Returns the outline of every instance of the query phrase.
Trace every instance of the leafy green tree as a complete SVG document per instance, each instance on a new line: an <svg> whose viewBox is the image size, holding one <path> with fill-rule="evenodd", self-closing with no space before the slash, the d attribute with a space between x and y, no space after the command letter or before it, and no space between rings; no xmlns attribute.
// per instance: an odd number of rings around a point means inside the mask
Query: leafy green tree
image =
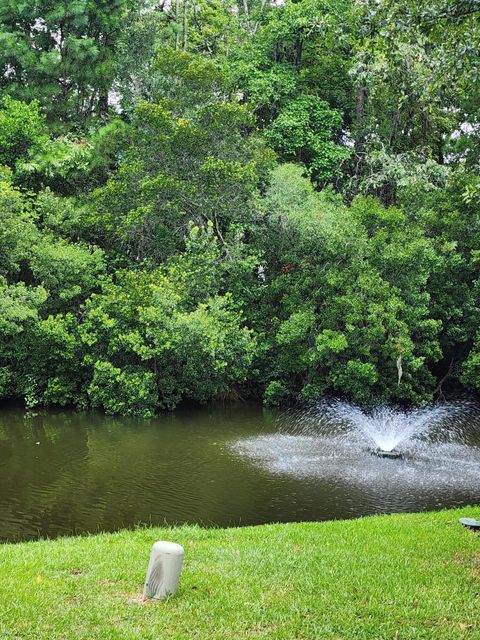
<svg viewBox="0 0 480 640"><path fill-rule="evenodd" d="M304 164L314 180L321 182L327 182L339 173L339 162L348 158L350 154L347 148L334 142L334 133L340 130L342 123L341 114L329 108L327 103L313 96L302 96L287 102L281 110L278 116L266 130L265 134L267 139L284 160L295 160Z"/></svg>
<svg viewBox="0 0 480 640"><path fill-rule="evenodd" d="M77 382L79 357L77 345L78 339L71 327L76 327L79 305L96 287L105 267L102 252L98 249L60 239L49 233L42 233L36 224L35 202L30 202L10 184L7 175L0 183L0 287L1 291L0 316L0 397L22 397L29 405L39 402L65 404L77 402L80 396L79 386Z"/></svg>
<svg viewBox="0 0 480 640"><path fill-rule="evenodd" d="M451 174L444 187L434 189L419 185L401 190L400 195L403 206L408 213L411 221L424 227L426 234L431 240L439 257L438 264L429 279L428 286L431 302L432 315L441 321L440 343L442 350L442 360L435 372L439 380L437 395L441 397L448 388L458 386L464 362L472 346L479 322L478 261L477 254L480 238L478 231L478 207L475 198L469 199L469 186L476 181L476 176L469 171L458 170Z"/></svg>
<svg viewBox="0 0 480 640"><path fill-rule="evenodd" d="M349 190L354 192L373 193L388 205L396 201L398 181L407 173L422 172L425 165L436 163L442 166L452 159L451 135L456 132L461 140L459 148L464 139L462 125L478 117L478 93L472 89L480 62L478 55L478 10L469 2L451 2L447 0L430 0L420 3L403 0L395 4L385 1L369 1L357 4L356 17L359 27L352 35L355 54L351 74L356 90L356 115L352 129L356 152L350 172ZM384 168L385 162L389 165L387 172Z"/></svg>
<svg viewBox="0 0 480 640"><path fill-rule="evenodd" d="M128 134L128 126L121 119L113 119L107 124L99 128L87 139L71 135L43 139L42 144L31 148L26 158L16 162L15 183L36 193L47 188L59 195L72 196L82 195L103 184L117 167L121 147L126 141Z"/></svg>
<svg viewBox="0 0 480 640"><path fill-rule="evenodd" d="M131 130L130 145L125 151L117 173L101 188L94 192L84 219L87 236L104 247L129 256L131 261L144 262L157 265L183 248L190 221L200 226L211 219L227 253L230 236L236 228L251 225L255 219L254 199L273 157L254 134L252 118L247 108L209 90L221 80L213 65L184 54L178 54L179 62L172 52L171 66L178 72L176 84L184 87L182 101L172 98L177 87L163 91L158 83L159 103L146 102L138 104Z"/></svg>
<svg viewBox="0 0 480 640"><path fill-rule="evenodd" d="M12 176L11 172L5 172L4 176L0 175L0 275L7 277L12 281L17 281L20 276L23 264L27 258L31 247L37 236L36 230L31 213L20 192L11 185Z"/></svg>
<svg viewBox="0 0 480 640"><path fill-rule="evenodd" d="M426 367L440 358L438 340L439 322L430 316L427 281L437 259L431 244L419 228L410 228L408 219L400 210L384 209L373 200L357 200L349 210L336 197L316 195L297 169L287 165L277 170L267 196L268 230L264 235L266 289L261 293L267 307L263 326L256 328L267 342L266 359L260 366L262 372L268 372L270 380L266 387L266 399L276 401L293 397L314 398L328 391L343 393L363 403L371 399L422 400L433 390L434 379Z"/></svg>
<svg viewBox="0 0 480 640"><path fill-rule="evenodd" d="M83 350L78 329L79 319L77 314L70 313L48 314L43 313L37 320L25 340L24 351L16 356L17 384L14 394L23 398L28 406L46 405L73 406L85 409L88 405L85 392L86 371L82 364Z"/></svg>
<svg viewBox="0 0 480 640"><path fill-rule="evenodd" d="M0 206L2 213L0 220L0 246L1 250L0 273L7 277L13 282L22 281L28 284L44 286L49 293L48 310L63 310L73 303L77 303L96 287L98 278L104 271L105 267L103 253L100 249L77 243L69 242L50 233L41 233L35 223L35 210L30 203L26 202L19 191L6 182L0 182Z"/></svg>
<svg viewBox="0 0 480 640"><path fill-rule="evenodd" d="M6 96L0 102L0 163L9 167L13 170L19 160L27 158L30 150L41 147L48 139L44 118L39 112L38 103L33 101L29 105Z"/></svg>
<svg viewBox="0 0 480 640"><path fill-rule="evenodd" d="M288 2L270 6L258 24L258 28L248 33L247 37L239 38L240 45L232 45L225 62L234 87L255 110L258 123L261 129L271 127L276 119L288 120L288 128L304 131L304 136L316 135L319 117L323 119L319 132L323 143L326 131L328 136L332 127L339 130L350 126L354 108L353 86L349 73L352 52L349 37L352 4L347 1L304 0L303 2ZM295 159L293 148L288 159ZM334 113L328 114L327 105ZM312 139L307 147L315 145Z"/></svg>
<svg viewBox="0 0 480 640"><path fill-rule="evenodd" d="M28 346L33 331L39 319L39 309L49 296L43 287L27 287L24 283L8 284L4 277L0 275L0 398L7 398L21 395L22 379L22 369L21 364L27 362L29 357Z"/></svg>
<svg viewBox="0 0 480 640"><path fill-rule="evenodd" d="M480 386L480 330L475 333L472 347L461 367L460 376L460 381L470 389L478 393Z"/></svg>
<svg viewBox="0 0 480 640"><path fill-rule="evenodd" d="M80 327L81 340L89 349L83 361L93 372L87 391L91 404L112 413L152 414L156 408L173 408L183 399L205 402L210 399L229 392L234 385L245 381L255 346L250 331L242 326L242 318L231 309L229 297L213 297L187 311L182 308L182 298L164 275L157 271L152 273L132 272L118 273L118 283L106 285L101 294L95 294L87 304L84 320Z"/></svg>
<svg viewBox="0 0 480 640"><path fill-rule="evenodd" d="M88 139L72 135L54 137L50 135L45 120L37 101L33 101L29 104L5 96L0 102L0 164L11 169L14 183L26 190L37 192L46 187L50 188L63 195L76 195L104 183L107 178L117 165L117 157L127 134L128 127L119 117L98 128Z"/></svg>
<svg viewBox="0 0 480 640"><path fill-rule="evenodd" d="M131 0L101 0L93 3L86 0L70 0L66 2L53 4L44 0L27 3L18 2L14 0L1 0L0 6L0 87L15 97L28 102L33 98L37 98L48 115L49 122L60 129L67 123L83 124L94 115L105 116L109 108L108 95L116 73L116 48L120 30L134 5Z"/></svg>

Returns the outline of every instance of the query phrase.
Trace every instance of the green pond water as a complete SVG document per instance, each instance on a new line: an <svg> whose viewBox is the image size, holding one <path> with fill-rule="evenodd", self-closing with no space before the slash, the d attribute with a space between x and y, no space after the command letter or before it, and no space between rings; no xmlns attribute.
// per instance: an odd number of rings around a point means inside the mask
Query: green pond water
<svg viewBox="0 0 480 640"><path fill-rule="evenodd" d="M474 473L467 483L453 481L442 483L420 474L418 483L405 462L394 467L394 461L378 461L366 451L356 460L343 459L341 452L325 453L324 442L279 432L278 416L256 406L235 405L230 407L175 412L148 420L108 417L101 414L43 411L29 413L21 409L4 408L0 412L0 539L7 541L111 530L143 524L172 524L188 522L222 526L353 517L371 513L438 508L480 501L480 486L473 479L480 469L480 457L476 453L469 463ZM384 477L391 477L393 469L398 469L402 477L389 484Z"/></svg>

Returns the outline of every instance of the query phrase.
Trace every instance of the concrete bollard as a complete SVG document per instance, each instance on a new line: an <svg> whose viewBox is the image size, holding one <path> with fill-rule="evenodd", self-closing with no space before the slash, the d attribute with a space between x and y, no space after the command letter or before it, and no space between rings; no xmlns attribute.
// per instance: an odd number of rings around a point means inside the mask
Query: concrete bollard
<svg viewBox="0 0 480 640"><path fill-rule="evenodd" d="M174 595L177 591L179 579L184 557L184 550L182 546L175 543L164 541L158 541L153 544L144 587L144 596L149 598L160 599L164 598L169 595Z"/></svg>

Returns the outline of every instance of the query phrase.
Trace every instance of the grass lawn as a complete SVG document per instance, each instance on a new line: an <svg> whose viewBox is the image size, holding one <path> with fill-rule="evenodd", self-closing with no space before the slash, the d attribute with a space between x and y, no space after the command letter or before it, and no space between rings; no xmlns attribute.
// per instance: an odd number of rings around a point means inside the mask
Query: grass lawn
<svg viewBox="0 0 480 640"><path fill-rule="evenodd" d="M480 639L480 536L456 523L460 516L478 516L480 509L469 508L428 514L381 516L356 520L262 526L221 530L184 527L173 529L145 529L93 536L0 546L0 640L143 640L257 638L286 639L430 639L435 640ZM156 539L170 539L185 546L186 556L178 595L163 602L144 601L141 592L151 546Z"/></svg>

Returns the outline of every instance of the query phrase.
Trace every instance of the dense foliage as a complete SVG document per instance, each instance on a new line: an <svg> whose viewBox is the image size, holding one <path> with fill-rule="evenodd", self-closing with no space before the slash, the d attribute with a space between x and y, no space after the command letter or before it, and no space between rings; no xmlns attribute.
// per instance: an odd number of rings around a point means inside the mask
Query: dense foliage
<svg viewBox="0 0 480 640"><path fill-rule="evenodd" d="M106 2L67 1L59 5L0 0L0 398L22 398L29 406L50 404L100 408L111 413L147 415L183 402L254 396L271 405L313 399L328 393L342 394L358 402L385 401L422 403L463 389L480 390L480 92L480 7L469 1L308 0L268 3L258 0L182 0L160 4L145 0Z"/></svg>

